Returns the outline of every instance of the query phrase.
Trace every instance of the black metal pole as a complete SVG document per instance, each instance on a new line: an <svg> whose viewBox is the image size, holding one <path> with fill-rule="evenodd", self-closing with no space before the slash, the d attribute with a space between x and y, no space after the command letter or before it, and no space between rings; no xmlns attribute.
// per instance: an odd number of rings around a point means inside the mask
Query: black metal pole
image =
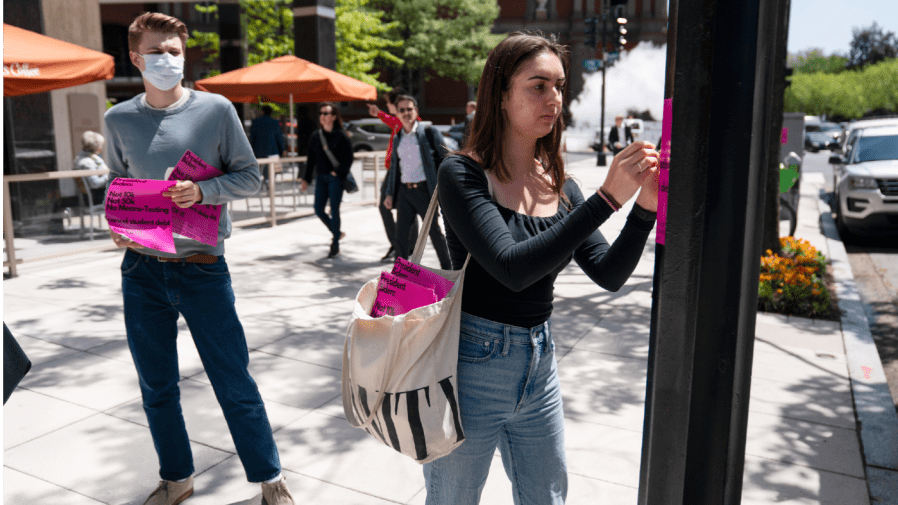
<svg viewBox="0 0 898 505"><path fill-rule="evenodd" d="M336 70L335 29L335 0L293 0L295 46L294 54L298 57L332 70Z"/></svg>
<svg viewBox="0 0 898 505"><path fill-rule="evenodd" d="M606 51L607 19L605 5L603 1L602 8L603 31L602 38L602 82L601 105L601 114L599 131L601 136L600 149L597 155L597 166L606 166L605 143L604 121L605 115L605 81L607 61Z"/></svg>
<svg viewBox="0 0 898 505"><path fill-rule="evenodd" d="M243 48L243 36L240 18L240 7L239 0L220 0L219 4L220 68L222 73L242 68L246 65L245 55ZM233 103L241 122L244 118L244 104Z"/></svg>
<svg viewBox="0 0 898 505"><path fill-rule="evenodd" d="M768 78L773 42L768 36L782 4L780 0L746 0L734 3L717 0L678 0L676 7L676 46L671 143L671 174L668 199L665 250L660 276L657 313L653 314L655 332L645 442L639 497L640 504L740 504L757 296L761 227L764 203L766 149L770 115Z"/></svg>
<svg viewBox="0 0 898 505"><path fill-rule="evenodd" d="M652 301L647 372L646 399L644 421L638 504L647 505L647 494L649 454L653 439L650 435L652 431L652 406L655 360L657 345L657 332L660 319L660 303L659 299L660 287L660 275L663 268L665 253L664 240L656 236L655 257L655 265L653 279ZM678 0L670 0L668 10L667 41L667 59L666 63L664 99L673 99L673 91L676 55L677 13ZM667 157L662 157L662 169L669 171L669 149L664 151L664 146L660 145L655 147ZM662 134L661 143L671 141ZM666 206L666 196L663 201L659 202L659 206ZM659 228L663 225L660 221L663 216L659 213ZM672 119L664 116L662 121L669 121ZM666 194L665 188L662 188L662 196Z"/></svg>

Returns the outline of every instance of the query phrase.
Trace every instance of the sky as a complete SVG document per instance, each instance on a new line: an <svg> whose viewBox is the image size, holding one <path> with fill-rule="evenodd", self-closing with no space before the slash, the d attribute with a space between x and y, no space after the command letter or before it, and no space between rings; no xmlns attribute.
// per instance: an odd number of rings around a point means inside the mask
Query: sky
<svg viewBox="0 0 898 505"><path fill-rule="evenodd" d="M789 20L788 51L792 53L812 48L822 48L825 54L840 52L847 55L852 37L852 27L868 27L875 21L887 31L898 33L898 0L791 0L791 11Z"/></svg>

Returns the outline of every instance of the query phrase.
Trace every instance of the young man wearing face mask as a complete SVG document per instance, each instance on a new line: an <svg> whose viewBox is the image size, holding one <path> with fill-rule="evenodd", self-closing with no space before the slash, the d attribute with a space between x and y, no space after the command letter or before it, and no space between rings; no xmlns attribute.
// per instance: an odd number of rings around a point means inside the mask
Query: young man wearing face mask
<svg viewBox="0 0 898 505"><path fill-rule="evenodd" d="M115 245L126 249L121 269L127 339L137 371L149 427L158 456L161 481L144 505L175 505L193 494L193 460L180 404L176 338L178 314L183 315L225 417L249 482L262 482L263 503L270 505L294 505L283 476L267 413L257 387L248 371L248 352L243 329L234 307L234 296L224 255L224 239L230 235L231 225L227 210L222 208L216 246L175 235L176 254L166 253L141 247L125 237L111 233ZM162 180L188 149L211 165L223 171L225 175L203 182L180 181L163 194L183 209L199 203L219 205L255 194L260 186L259 168L232 104L219 95L182 88L187 28L179 19L157 13L143 13L129 27L130 61L141 70L146 92L109 109L106 114L111 177Z"/></svg>

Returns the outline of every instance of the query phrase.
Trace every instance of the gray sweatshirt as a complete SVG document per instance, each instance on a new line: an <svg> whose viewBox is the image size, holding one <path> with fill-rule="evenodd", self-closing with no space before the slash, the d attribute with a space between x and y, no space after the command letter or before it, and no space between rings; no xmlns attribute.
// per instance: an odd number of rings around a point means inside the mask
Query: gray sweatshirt
<svg viewBox="0 0 898 505"><path fill-rule="evenodd" d="M105 114L108 139L110 178L164 179L167 169L175 166L184 153L188 149L211 165L226 173L222 176L198 183L203 195L202 203L217 205L251 196L259 190L261 182L258 164L232 104L220 95L190 89L190 96L184 104L169 110L152 109L143 103L140 95L112 107ZM226 205L222 205L218 231L218 242L215 247L175 234L176 255L157 251L147 251L154 255L169 257L184 257L199 253L218 255L224 254L224 239L230 236L231 224Z"/></svg>

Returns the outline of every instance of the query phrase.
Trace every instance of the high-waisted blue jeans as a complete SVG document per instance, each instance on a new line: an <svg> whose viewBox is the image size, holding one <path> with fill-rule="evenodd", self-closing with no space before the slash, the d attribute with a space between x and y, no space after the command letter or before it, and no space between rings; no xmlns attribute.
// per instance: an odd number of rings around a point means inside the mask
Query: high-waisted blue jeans
<svg viewBox="0 0 898 505"><path fill-rule="evenodd" d="M472 316L462 312L458 372L458 395L465 441L451 454L424 465L427 505L469 505L479 503L495 449L499 448L506 473L512 484L513 498L516 505L534 505L563 504L567 493L567 475L564 448L564 426L562 400L549 322L530 329L507 325Z"/></svg>
<svg viewBox="0 0 898 505"><path fill-rule="evenodd" d="M191 449L180 404L179 375L176 340L179 312L184 317L224 415L249 482L259 482L275 478L281 469L271 427L257 386L248 371L249 356L244 333L234 307L235 300L228 268L222 255L215 264L167 263L127 250L122 263L122 286L127 339L136 367L143 398L143 404L160 465L160 478L167 480L180 480L194 473Z"/></svg>
<svg viewBox="0 0 898 505"><path fill-rule="evenodd" d="M315 213L319 218L332 233L332 244L338 245L340 240L341 228L340 207L343 195L343 188L341 180L339 178L328 173L317 173L314 206ZM330 204L330 217L325 211L325 207L329 200Z"/></svg>

